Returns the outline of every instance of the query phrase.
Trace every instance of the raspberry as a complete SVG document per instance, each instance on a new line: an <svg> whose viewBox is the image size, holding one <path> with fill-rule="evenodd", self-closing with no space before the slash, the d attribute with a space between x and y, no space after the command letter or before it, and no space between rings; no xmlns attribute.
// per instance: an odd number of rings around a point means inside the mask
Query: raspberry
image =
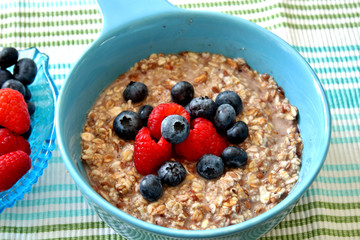
<svg viewBox="0 0 360 240"><path fill-rule="evenodd" d="M13 151L21 150L30 155L31 152L30 145L26 139L19 135L14 134L9 130L5 128L1 128L3 129L0 129L0 156Z"/></svg>
<svg viewBox="0 0 360 240"><path fill-rule="evenodd" d="M20 135L24 133L29 129L30 123L30 114L29 116L27 105L22 94L17 91L7 88L3 89L0 89L0 125L11 130L11 131Z"/></svg>
<svg viewBox="0 0 360 240"><path fill-rule="evenodd" d="M30 168L31 166L31 160L29 156L24 152L20 150L18 151L14 151L1 156L0 157L0 192L3 191L10 189Z"/></svg>
<svg viewBox="0 0 360 240"><path fill-rule="evenodd" d="M195 118L191 123L191 129L189 135L185 141L179 144L175 145L175 150L178 155L182 156L189 161L196 161L205 154L212 154L218 156L220 156L222 152L228 145L225 138L219 135L213 125L209 120L202 118Z"/></svg>
<svg viewBox="0 0 360 240"><path fill-rule="evenodd" d="M183 116L190 124L190 116L188 112L186 111L184 107L176 103L163 103L155 107L149 116L147 125L150 130L151 134L154 138L159 139L161 138L161 124L164 118L170 115L179 115Z"/></svg>
<svg viewBox="0 0 360 240"><path fill-rule="evenodd" d="M134 146L134 155L133 159L136 169L140 174L145 175L156 172L163 162L169 160L171 156L171 152L172 148L170 143L168 143L165 139L161 137L157 143L151 138L150 131L147 127L143 127L136 136Z"/></svg>

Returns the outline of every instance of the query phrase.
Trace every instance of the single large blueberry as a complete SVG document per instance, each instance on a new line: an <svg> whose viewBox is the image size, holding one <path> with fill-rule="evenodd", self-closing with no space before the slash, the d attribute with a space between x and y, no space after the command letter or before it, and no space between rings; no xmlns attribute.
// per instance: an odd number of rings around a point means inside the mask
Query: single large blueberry
<svg viewBox="0 0 360 240"><path fill-rule="evenodd" d="M233 144L237 144L241 143L248 137L249 133L248 127L246 123L242 121L238 121L229 129L227 130L226 135L228 141Z"/></svg>
<svg viewBox="0 0 360 240"><path fill-rule="evenodd" d="M140 192L141 194L147 201L152 202L157 200L161 197L163 193L163 189L160 178L152 174L149 174L142 178L141 182L140 183Z"/></svg>
<svg viewBox="0 0 360 240"><path fill-rule="evenodd" d="M113 126L115 133L121 138L127 140L134 140L138 132L142 127L141 119L137 113L130 111L123 111L114 119Z"/></svg>
<svg viewBox="0 0 360 240"><path fill-rule="evenodd" d="M217 107L215 102L207 97L197 97L199 98L194 98L189 104L189 108L191 117L193 118L200 117L210 119L214 116L215 112Z"/></svg>
<svg viewBox="0 0 360 240"><path fill-rule="evenodd" d="M242 101L238 94L236 92L232 91L224 91L220 93L219 93L215 100L216 105L219 106L223 104L229 104L233 107L236 112L236 114L239 114L242 110L243 106L242 105Z"/></svg>
<svg viewBox="0 0 360 240"><path fill-rule="evenodd" d="M12 74L8 70L4 69L0 69L0 88L2 84L6 81L10 79L13 79L14 78Z"/></svg>
<svg viewBox="0 0 360 240"><path fill-rule="evenodd" d="M11 47L6 47L2 49L0 53L0 67L3 69L5 69L13 65L17 62L18 58L19 55L17 50L15 48Z"/></svg>
<svg viewBox="0 0 360 240"><path fill-rule="evenodd" d="M163 119L163 120L161 124L161 134L164 139L170 143L175 144L181 143L182 142L188 137L190 129L190 125L189 123L183 116L179 115L170 115Z"/></svg>
<svg viewBox="0 0 360 240"><path fill-rule="evenodd" d="M131 100L132 100L133 103L139 102L145 99L148 95L148 90L147 86L143 83L139 82L135 82L131 81L127 86L123 93L123 96L126 101Z"/></svg>
<svg viewBox="0 0 360 240"><path fill-rule="evenodd" d="M224 170L224 164L223 160L219 157L215 155L209 154L204 154L198 161L196 167L197 173L201 176L209 180L218 178L219 177L223 174Z"/></svg>
<svg viewBox="0 0 360 240"><path fill-rule="evenodd" d="M242 148L235 146L229 146L222 151L221 157L223 160L225 165L230 168L237 168L246 165L248 159L247 154Z"/></svg>
<svg viewBox="0 0 360 240"><path fill-rule="evenodd" d="M37 72L37 67L35 62L31 59L27 58L22 58L24 59L21 59L15 64L13 73L15 79L20 81L21 82L25 85L30 85L34 80L36 76Z"/></svg>
<svg viewBox="0 0 360 240"><path fill-rule="evenodd" d="M224 132L231 127L234 122L236 117L236 113L233 107L229 104L221 104L217 109L213 120L215 128L219 131L222 132Z"/></svg>
<svg viewBox="0 0 360 240"><path fill-rule="evenodd" d="M171 91L171 95L172 101L179 104L184 106L190 102L193 99L194 95L194 89L192 85L188 82L184 81L182 81L177 83L172 87Z"/></svg>
<svg viewBox="0 0 360 240"><path fill-rule="evenodd" d="M185 179L186 175L186 170L183 165L179 162L171 161L166 161L166 162L162 164L158 171L158 175L163 184L167 184L171 186L176 186L178 185Z"/></svg>

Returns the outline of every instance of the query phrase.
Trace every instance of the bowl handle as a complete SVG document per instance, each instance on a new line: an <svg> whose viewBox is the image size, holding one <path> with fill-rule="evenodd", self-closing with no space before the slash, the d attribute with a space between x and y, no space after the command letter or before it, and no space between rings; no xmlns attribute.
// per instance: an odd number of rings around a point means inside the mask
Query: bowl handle
<svg viewBox="0 0 360 240"><path fill-rule="evenodd" d="M102 17L103 23L102 34L109 32L114 28L132 21L137 19L139 20L142 18L166 12L177 12L183 10L176 7L170 3L166 0L108 0L97 0L100 10Z"/></svg>

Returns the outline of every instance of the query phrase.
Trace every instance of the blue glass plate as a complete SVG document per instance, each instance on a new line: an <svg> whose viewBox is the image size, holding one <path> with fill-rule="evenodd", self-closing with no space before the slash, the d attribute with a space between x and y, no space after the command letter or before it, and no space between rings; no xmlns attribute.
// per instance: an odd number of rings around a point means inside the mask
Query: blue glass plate
<svg viewBox="0 0 360 240"><path fill-rule="evenodd" d="M31 101L35 103L36 110L35 111L31 118L32 134L30 135L29 142L31 146L31 153L30 157L32 162L32 167L12 188L6 191L0 192L0 213L4 211L4 209L12 207L16 201L22 199L25 193L30 192L33 184L37 182L39 177L43 174L43 170L47 167L48 161L52 156L52 152L55 147L55 141L56 137L54 119L56 102L58 94L58 91L48 71L48 65L49 57L45 54L40 52L35 48L29 48L31 49L19 50L19 59L24 58L30 58L34 60L38 68L38 72L34 81L29 87L32 94ZM12 72L12 68L8 69Z"/></svg>

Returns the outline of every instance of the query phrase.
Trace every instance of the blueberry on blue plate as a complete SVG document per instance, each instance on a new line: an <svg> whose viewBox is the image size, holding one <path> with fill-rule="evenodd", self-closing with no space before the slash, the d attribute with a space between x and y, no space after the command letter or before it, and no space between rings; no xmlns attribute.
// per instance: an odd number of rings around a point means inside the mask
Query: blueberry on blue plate
<svg viewBox="0 0 360 240"><path fill-rule="evenodd" d="M149 116L153 109L153 107L149 105L144 105L142 106L141 106L138 113L143 125L143 126L147 126L147 123Z"/></svg>
<svg viewBox="0 0 360 240"><path fill-rule="evenodd" d="M127 140L134 140L138 132L142 127L141 119L137 113L130 111L123 111L114 119L113 126L115 133L121 138Z"/></svg>
<svg viewBox="0 0 360 240"><path fill-rule="evenodd" d="M131 100L132 100L133 103L136 103L141 101L145 99L148 95L148 89L146 85L144 83L131 81L127 86L123 93L123 96L126 101Z"/></svg>
<svg viewBox="0 0 360 240"><path fill-rule="evenodd" d="M184 106L190 102L193 99L194 95L194 90L193 86L189 82L183 81L177 83L172 87L171 92L171 97L172 101L179 104Z"/></svg>
<svg viewBox="0 0 360 240"><path fill-rule="evenodd" d="M233 144L238 144L243 142L248 137L249 133L248 127L246 123L242 121L238 121L230 128L226 131L226 137L229 142Z"/></svg>
<svg viewBox="0 0 360 240"><path fill-rule="evenodd" d="M24 85L30 85L34 80L37 73L37 67L35 62L31 59L27 58L22 58L24 59L21 59L15 64L13 72L14 78L19 81Z"/></svg>
<svg viewBox="0 0 360 240"><path fill-rule="evenodd" d="M31 100L32 96L32 94L29 88L27 87L29 86L25 86L25 96L24 97L25 101L27 101Z"/></svg>
<svg viewBox="0 0 360 240"><path fill-rule="evenodd" d="M4 69L0 69L0 87L1 87L3 83L7 80L12 79L14 79L13 75L8 70Z"/></svg>
<svg viewBox="0 0 360 240"><path fill-rule="evenodd" d="M236 113L233 107L229 104L221 104L217 109L215 113L214 120L213 118L214 125L217 130L221 132L224 132L232 126L234 122L236 117Z"/></svg>
<svg viewBox="0 0 360 240"><path fill-rule="evenodd" d="M235 146L229 146L222 151L221 158L223 159L225 166L229 167L230 168L237 168L246 165L248 158L247 154L242 148Z"/></svg>
<svg viewBox="0 0 360 240"><path fill-rule="evenodd" d="M2 84L1 88L3 88L1 89L8 88L15 90L19 92L25 97L26 91L25 87L24 86L20 81L12 79L10 79L6 81Z"/></svg>
<svg viewBox="0 0 360 240"><path fill-rule="evenodd" d="M161 166L158 171L158 175L160 179L163 184L167 184L171 186L176 186L178 185L185 179L186 175L186 170L183 165L179 162L173 161L165 161Z"/></svg>
<svg viewBox="0 0 360 240"><path fill-rule="evenodd" d="M182 142L188 137L190 129L190 125L188 121L182 116L178 115L170 115L163 119L163 120L161 124L161 134L164 139L170 143L175 144L181 143Z"/></svg>
<svg viewBox="0 0 360 240"><path fill-rule="evenodd" d="M223 174L224 170L224 164L223 160L219 157L215 155L209 154L204 154L198 161L196 167L197 173L204 178L210 180L215 179L219 177Z"/></svg>
<svg viewBox="0 0 360 240"><path fill-rule="evenodd" d="M30 136L32 132L32 126L30 125L28 130L26 130L28 131L21 135L21 136L25 138L25 139L29 139Z"/></svg>
<svg viewBox="0 0 360 240"><path fill-rule="evenodd" d="M152 202L157 200L162 196L163 192L163 187L160 178L152 174L149 174L142 178L142 180L140 182L140 192L141 194L147 201Z"/></svg>
<svg viewBox="0 0 360 240"><path fill-rule="evenodd" d="M242 110L243 107L241 98L239 96L236 92L232 91L224 91L220 93L219 93L215 100L216 105L219 106L223 104L229 104L233 107L236 112L236 114L239 114Z"/></svg>
<svg viewBox="0 0 360 240"><path fill-rule="evenodd" d="M19 55L17 50L15 48L11 47L6 47L2 49L0 53L0 67L3 69L5 69L13 65L17 62L18 58Z"/></svg>
<svg viewBox="0 0 360 240"><path fill-rule="evenodd" d="M212 119L215 113L217 107L215 102L207 97L200 97L192 99L189 105L190 114L192 118L200 117L210 119Z"/></svg>

